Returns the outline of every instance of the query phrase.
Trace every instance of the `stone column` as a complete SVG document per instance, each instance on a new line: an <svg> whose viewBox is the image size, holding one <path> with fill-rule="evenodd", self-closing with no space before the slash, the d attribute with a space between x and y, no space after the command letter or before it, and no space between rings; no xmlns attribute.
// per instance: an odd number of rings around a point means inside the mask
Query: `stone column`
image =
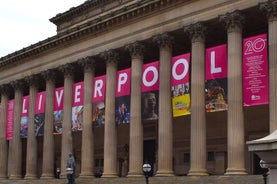
<svg viewBox="0 0 277 184"><path fill-rule="evenodd" d="M11 141L10 142L9 156L11 157L10 162L11 160L10 167L11 165L10 169L11 168L9 172L10 176L9 178L12 179L18 179L22 178L22 144L20 136L21 120L22 103L23 91L23 81L17 80L16 81L12 81L11 84L14 89L14 98L15 102L14 107L14 119L13 136Z"/></svg>
<svg viewBox="0 0 277 184"><path fill-rule="evenodd" d="M84 95L83 124L82 139L81 166L81 172L80 177L82 178L86 178L93 177L94 175L94 138L93 134L92 113L92 87L94 75L95 66L95 62L93 58L92 57L88 57L83 59L78 62L84 69Z"/></svg>
<svg viewBox="0 0 277 184"><path fill-rule="evenodd" d="M47 70L42 73L42 76L45 78L46 82L46 97L45 116L44 131L44 135L43 140L44 138L43 145L43 157L42 174L41 179L49 179L54 178L54 149L55 148L54 143L53 129L54 117L53 112L54 104L54 100L55 80L55 74L54 70Z"/></svg>
<svg viewBox="0 0 277 184"><path fill-rule="evenodd" d="M74 68L72 64L65 64L67 65L60 66L59 69L64 75L64 91L63 112L62 136L61 149L61 178L67 177L66 176L66 166L67 160L69 153L75 154L73 153L72 132L72 128L71 130L72 124L72 94L74 79Z"/></svg>
<svg viewBox="0 0 277 184"><path fill-rule="evenodd" d="M129 168L128 177L139 177L143 176L142 170L143 160L143 127L141 119L141 92L142 72L143 58L144 46L137 42L132 43L126 46L126 50L128 50L131 56L131 88L130 111L130 126L129 159Z"/></svg>
<svg viewBox="0 0 277 184"><path fill-rule="evenodd" d="M205 100L205 38L204 34L205 32L205 28L200 22L185 27L185 31L190 35L191 39L192 46L191 51L191 59L192 57L191 66L191 81L192 79L191 88L191 126L190 149L191 147L190 156L190 169L188 175L193 176L198 176L207 175L206 164L206 123Z"/></svg>
<svg viewBox="0 0 277 184"><path fill-rule="evenodd" d="M1 97L0 118L0 164L0 179L5 179L7 178L8 170L8 142L6 139L6 118L8 101L9 97L8 96L9 92L9 88L8 85L1 85L0 88Z"/></svg>
<svg viewBox="0 0 277 184"><path fill-rule="evenodd" d="M117 126L115 120L115 101L116 83L118 55L115 51L111 50L101 53L101 57L106 61L106 88L105 107L105 111L104 144L104 170L103 177L117 177Z"/></svg>
<svg viewBox="0 0 277 184"><path fill-rule="evenodd" d="M172 51L173 37L165 33L153 37L153 41L157 43L160 49L159 73L159 111L158 134L158 168L156 176L173 176L173 128L172 113L171 90L171 69Z"/></svg>
<svg viewBox="0 0 277 184"><path fill-rule="evenodd" d="M228 105L228 126L227 124L228 140L227 144L228 158L227 169L225 174L229 175L240 174L246 174L245 163L245 151L244 118L243 111L242 78L242 22L243 18L238 11L230 13L220 16L220 20L225 22L228 35L228 41L227 39L228 47Z"/></svg>
<svg viewBox="0 0 277 184"><path fill-rule="evenodd" d="M269 113L269 117L270 133L277 129L277 96L276 97L277 89L277 30L277 0L269 0L268 2L262 3L260 5L260 9L264 11L266 11L268 19L268 38L269 64Z"/></svg>
<svg viewBox="0 0 277 184"><path fill-rule="evenodd" d="M28 114L29 112L28 127L27 147L26 170L25 180L26 179L36 179L37 177L37 142L35 134L34 120L35 112L35 105L36 95L38 91L38 80L37 76L29 76L25 78L26 81L29 85L29 109Z"/></svg>

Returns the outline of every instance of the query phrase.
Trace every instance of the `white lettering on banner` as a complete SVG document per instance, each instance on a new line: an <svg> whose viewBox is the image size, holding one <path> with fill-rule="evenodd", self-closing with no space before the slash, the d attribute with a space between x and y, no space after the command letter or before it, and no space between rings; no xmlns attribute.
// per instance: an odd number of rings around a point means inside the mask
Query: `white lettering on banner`
<svg viewBox="0 0 277 184"><path fill-rule="evenodd" d="M97 92L98 94L98 96L103 96L102 92L101 91L101 90L103 86L103 80L96 80L95 83L94 95L93 96L94 98L97 97Z"/></svg>
<svg viewBox="0 0 277 184"><path fill-rule="evenodd" d="M158 72L157 68L153 67L155 66L151 66L147 68L146 68L144 72L143 73L143 84L148 87L153 86L158 80ZM153 72L154 76L152 80L151 81L147 81L146 77L148 72Z"/></svg>
<svg viewBox="0 0 277 184"><path fill-rule="evenodd" d="M39 95L38 109L39 110L41 110L42 102L42 94Z"/></svg>
<svg viewBox="0 0 277 184"><path fill-rule="evenodd" d="M222 72L222 68L220 67L216 67L215 56L215 51L212 51L211 54L211 61L210 59L211 63L211 74L218 73Z"/></svg>
<svg viewBox="0 0 277 184"><path fill-rule="evenodd" d="M23 99L22 110L22 114L23 114L27 113L26 102L26 98Z"/></svg>
<svg viewBox="0 0 277 184"><path fill-rule="evenodd" d="M118 80L118 84L117 91L120 92L121 90L121 86L127 82L128 77L127 73L122 73L120 74L119 75Z"/></svg>
<svg viewBox="0 0 277 184"><path fill-rule="evenodd" d="M187 74L189 69L188 61L187 60L182 58L183 59L179 59L173 64L172 69L172 75L174 79L179 80L183 79ZM181 74L177 74L177 72L176 71L180 63L181 64L184 66L184 69L182 73Z"/></svg>
<svg viewBox="0 0 277 184"><path fill-rule="evenodd" d="M246 55L254 53L252 52L257 52L255 53L263 51L266 45L266 40L261 38L258 38L256 39L252 42L253 41L249 40L245 43L246 48L244 54Z"/></svg>
<svg viewBox="0 0 277 184"><path fill-rule="evenodd" d="M59 91L56 91L56 93L57 105L60 106L61 104L62 97L63 95L63 90L64 92L63 88L62 91L61 89L59 94Z"/></svg>
<svg viewBox="0 0 277 184"><path fill-rule="evenodd" d="M75 88L75 93L74 100L75 104L76 102L80 102L81 100L80 95L81 95L80 91L81 87L81 85L77 85Z"/></svg>

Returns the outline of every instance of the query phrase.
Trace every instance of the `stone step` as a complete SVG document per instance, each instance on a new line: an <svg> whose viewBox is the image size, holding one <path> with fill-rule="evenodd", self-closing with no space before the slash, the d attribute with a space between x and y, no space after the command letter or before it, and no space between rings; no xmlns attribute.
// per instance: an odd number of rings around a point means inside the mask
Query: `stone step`
<svg viewBox="0 0 277 184"><path fill-rule="evenodd" d="M246 176L208 176L196 177L194 176L190 177L186 176L166 177L149 177L149 184L264 184L262 175L248 175ZM76 178L76 184L132 184L142 184L146 183L144 178L102 178L84 179ZM57 179L45 180L41 179L35 180L27 180L21 179L23 180L0 180L0 184L57 184L66 184L68 180L64 179Z"/></svg>

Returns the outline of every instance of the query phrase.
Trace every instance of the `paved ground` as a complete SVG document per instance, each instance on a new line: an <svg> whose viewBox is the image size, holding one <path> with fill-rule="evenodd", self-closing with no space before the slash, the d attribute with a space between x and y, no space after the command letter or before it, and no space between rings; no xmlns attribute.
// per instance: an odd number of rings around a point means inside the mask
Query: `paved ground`
<svg viewBox="0 0 277 184"><path fill-rule="evenodd" d="M179 177L153 177L149 178L149 184L264 184L263 181L263 177L259 175L250 175L248 176L213 176L193 177L189 177L185 176ZM132 184L145 184L145 178L99 178L85 179L81 179L77 178L76 180L76 184ZM64 179L55 179L51 180L0 180L0 184L66 184L68 180Z"/></svg>

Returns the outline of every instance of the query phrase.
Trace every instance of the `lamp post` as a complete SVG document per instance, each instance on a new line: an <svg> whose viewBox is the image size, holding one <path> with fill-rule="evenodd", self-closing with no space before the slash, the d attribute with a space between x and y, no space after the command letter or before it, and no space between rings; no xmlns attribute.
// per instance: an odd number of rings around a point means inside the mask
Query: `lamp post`
<svg viewBox="0 0 277 184"><path fill-rule="evenodd" d="M148 184L148 180L149 174L151 170L151 165L146 162L143 164L143 170L146 181L146 184Z"/></svg>
<svg viewBox="0 0 277 184"><path fill-rule="evenodd" d="M267 174L268 176L267 171L267 165L265 161L264 160L260 160L260 167L264 170L263 174L264 184L267 184Z"/></svg>

